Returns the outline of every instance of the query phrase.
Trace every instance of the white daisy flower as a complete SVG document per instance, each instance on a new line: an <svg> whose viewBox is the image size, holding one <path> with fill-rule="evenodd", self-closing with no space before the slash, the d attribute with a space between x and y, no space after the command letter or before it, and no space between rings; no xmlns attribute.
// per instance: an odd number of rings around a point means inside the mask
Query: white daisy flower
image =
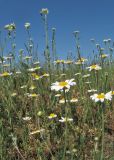
<svg viewBox="0 0 114 160"><path fill-rule="evenodd" d="M42 14L47 15L49 12L50 11L46 8L42 8L40 12Z"/></svg>
<svg viewBox="0 0 114 160"><path fill-rule="evenodd" d="M90 70L88 71L97 70L101 70L102 68L97 64L93 65L92 65L86 68Z"/></svg>
<svg viewBox="0 0 114 160"><path fill-rule="evenodd" d="M105 93L95 94L89 97L94 101L97 102L99 102L97 101L104 102L105 98L107 100L111 100L112 99L112 95L111 92L107 92L109 93L103 94Z"/></svg>
<svg viewBox="0 0 114 160"><path fill-rule="evenodd" d="M83 75L83 79L84 78L90 77L90 74L85 74L87 75Z"/></svg>
<svg viewBox="0 0 114 160"><path fill-rule="evenodd" d="M68 80L59 82L57 82L53 83L51 87L51 90L60 91L58 90L63 90L65 88L66 89L70 89L70 86L72 86L76 85L76 82L72 82L75 80L73 79Z"/></svg>
<svg viewBox="0 0 114 160"><path fill-rule="evenodd" d="M26 24L24 25L26 29L29 29L31 24L27 22L28 23L24 23Z"/></svg>
<svg viewBox="0 0 114 160"><path fill-rule="evenodd" d="M97 90L93 89L89 90L88 89L88 93L95 92L97 92Z"/></svg>
<svg viewBox="0 0 114 160"><path fill-rule="evenodd" d="M41 129L30 132L29 136L30 135L32 135L44 132L46 130L42 128Z"/></svg>
<svg viewBox="0 0 114 160"><path fill-rule="evenodd" d="M73 98L69 101L72 103L78 102L78 99L77 98Z"/></svg>
<svg viewBox="0 0 114 160"><path fill-rule="evenodd" d="M74 75L78 76L76 75L81 75L81 73L77 73Z"/></svg>
<svg viewBox="0 0 114 160"><path fill-rule="evenodd" d="M25 121L27 121L31 120L31 117L28 116L26 117L21 118Z"/></svg>
<svg viewBox="0 0 114 160"><path fill-rule="evenodd" d="M60 100L59 101L60 104L65 104L65 100L66 99L62 99ZM66 100L67 103L69 101L67 100Z"/></svg>
<svg viewBox="0 0 114 160"><path fill-rule="evenodd" d="M58 116L56 114L52 113L47 117L50 119L56 118Z"/></svg>
<svg viewBox="0 0 114 160"><path fill-rule="evenodd" d="M60 117L62 118L58 121L63 123L64 122L69 122L67 121L72 122L74 120L72 118Z"/></svg>
<svg viewBox="0 0 114 160"><path fill-rule="evenodd" d="M110 55L106 54L101 54L100 57L103 58L103 59L108 57Z"/></svg>

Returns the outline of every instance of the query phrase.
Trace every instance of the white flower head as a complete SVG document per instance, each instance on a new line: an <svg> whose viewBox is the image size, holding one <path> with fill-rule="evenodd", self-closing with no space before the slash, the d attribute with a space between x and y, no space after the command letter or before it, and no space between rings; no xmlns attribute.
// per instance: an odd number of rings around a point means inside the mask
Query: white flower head
<svg viewBox="0 0 114 160"><path fill-rule="evenodd" d="M29 29L31 24L27 22L28 23L24 23L26 24L24 25L26 29Z"/></svg>
<svg viewBox="0 0 114 160"><path fill-rule="evenodd" d="M25 121L27 121L31 120L31 117L28 116L26 117L21 118Z"/></svg>
<svg viewBox="0 0 114 160"><path fill-rule="evenodd" d="M68 80L59 82L57 82L53 83L51 87L51 90L59 91L60 90L66 89L70 89L70 86L72 86L76 85L76 82L72 82L75 80L73 79Z"/></svg>
<svg viewBox="0 0 114 160"><path fill-rule="evenodd" d="M97 64L93 65L92 65L86 68L90 70L88 71L97 70L101 70L102 68Z"/></svg>
<svg viewBox="0 0 114 160"><path fill-rule="evenodd" d="M95 92L97 92L97 90L93 89L89 90L88 89L88 93Z"/></svg>
<svg viewBox="0 0 114 160"><path fill-rule="evenodd" d="M105 93L95 94L89 97L94 101L97 102L99 102L97 101L104 102L105 98L107 100L111 100L112 99L112 95L111 92L107 92L109 93L103 94Z"/></svg>
<svg viewBox="0 0 114 160"><path fill-rule="evenodd" d="M40 12L42 14L47 15L49 12L50 11L46 8L42 8Z"/></svg>
<svg viewBox="0 0 114 160"><path fill-rule="evenodd" d="M47 117L50 119L56 118L58 116L56 114L52 113Z"/></svg>
<svg viewBox="0 0 114 160"><path fill-rule="evenodd" d="M75 76L80 75L82 74L80 73L76 73Z"/></svg>
<svg viewBox="0 0 114 160"><path fill-rule="evenodd" d="M87 75L83 75L83 79L84 78L90 77L90 74L85 74Z"/></svg>
<svg viewBox="0 0 114 160"><path fill-rule="evenodd" d="M69 122L67 121L71 122L74 120L72 118L60 117L62 118L58 121L64 123L65 122Z"/></svg>

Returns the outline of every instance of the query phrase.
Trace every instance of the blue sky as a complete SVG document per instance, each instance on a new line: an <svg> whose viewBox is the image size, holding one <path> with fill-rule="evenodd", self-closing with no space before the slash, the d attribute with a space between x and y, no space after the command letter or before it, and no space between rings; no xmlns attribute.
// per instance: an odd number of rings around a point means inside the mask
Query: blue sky
<svg viewBox="0 0 114 160"><path fill-rule="evenodd" d="M44 34L44 30L40 15L39 13L42 8L48 8L49 10L48 20L49 26L49 35L51 41L51 28L54 27L56 28L57 52L62 58L66 57L66 53L69 51L75 52L74 39L72 32L76 30L80 31L81 54L85 56L92 53L92 46L90 41L91 37L96 39L96 43L101 43L102 45L102 40L106 38L111 38L113 41L114 31L114 0L0 0L0 28L3 28L6 24L14 22L17 27L17 36L16 40L17 44L17 49L24 48L24 41L26 41L26 33L24 27L25 22L31 22L31 33L35 43L38 43L39 47L39 52L42 54L45 46Z"/></svg>

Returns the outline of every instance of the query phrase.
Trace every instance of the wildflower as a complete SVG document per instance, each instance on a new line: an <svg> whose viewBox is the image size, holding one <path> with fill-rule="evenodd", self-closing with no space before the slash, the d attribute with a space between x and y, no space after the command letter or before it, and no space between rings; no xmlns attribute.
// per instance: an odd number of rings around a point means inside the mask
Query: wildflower
<svg viewBox="0 0 114 160"><path fill-rule="evenodd" d="M88 93L95 92L97 92L97 90L93 89L89 90L88 89Z"/></svg>
<svg viewBox="0 0 114 160"><path fill-rule="evenodd" d="M97 141L100 139L97 137L95 137L94 140Z"/></svg>
<svg viewBox="0 0 114 160"><path fill-rule="evenodd" d="M112 99L112 95L110 93L104 94L105 93L101 93L99 94L95 94L89 97L94 101L97 102L99 102L97 101L104 102L105 98L107 100L111 100Z"/></svg>
<svg viewBox="0 0 114 160"><path fill-rule="evenodd" d="M97 70L101 70L102 68L97 64L93 65L92 65L86 68L90 70L88 71Z"/></svg>
<svg viewBox="0 0 114 160"><path fill-rule="evenodd" d="M50 119L56 118L58 116L56 114L52 113L47 117Z"/></svg>
<svg viewBox="0 0 114 160"><path fill-rule="evenodd" d="M13 97L14 97L18 94L15 92L10 95Z"/></svg>
<svg viewBox="0 0 114 160"><path fill-rule="evenodd" d="M107 99L111 100L113 95L114 95L114 91L110 91L106 93L105 96Z"/></svg>
<svg viewBox="0 0 114 160"><path fill-rule="evenodd" d="M65 100L64 98L60 100L59 101L60 104L65 104ZM67 100L66 100L67 103L69 101Z"/></svg>
<svg viewBox="0 0 114 160"><path fill-rule="evenodd" d="M76 62L74 63L77 64L84 64L87 60L88 62L88 60L82 57Z"/></svg>
<svg viewBox="0 0 114 160"><path fill-rule="evenodd" d="M107 39L107 40L110 44L111 40L111 39Z"/></svg>
<svg viewBox="0 0 114 160"><path fill-rule="evenodd" d="M64 122L72 122L74 120L71 118L61 117L62 118L58 121L63 123Z"/></svg>
<svg viewBox="0 0 114 160"><path fill-rule="evenodd" d="M58 60L54 61L55 64L59 64L62 63L63 65L64 61L65 60Z"/></svg>
<svg viewBox="0 0 114 160"><path fill-rule="evenodd" d="M96 44L96 47L99 48L100 48L100 44Z"/></svg>
<svg viewBox="0 0 114 160"><path fill-rule="evenodd" d="M66 60L68 61L64 61L64 64L72 64L74 62L70 60Z"/></svg>
<svg viewBox="0 0 114 160"><path fill-rule="evenodd" d="M43 9L39 12L42 14L47 15L49 12L47 8L41 8Z"/></svg>
<svg viewBox="0 0 114 160"><path fill-rule="evenodd" d="M24 85L20 87L21 89L26 88L27 88L27 85Z"/></svg>
<svg viewBox="0 0 114 160"><path fill-rule="evenodd" d="M75 36L79 34L81 32L79 31L74 31L73 33Z"/></svg>
<svg viewBox="0 0 114 160"><path fill-rule="evenodd" d="M55 97L60 97L62 95L60 94L56 94Z"/></svg>
<svg viewBox="0 0 114 160"><path fill-rule="evenodd" d="M75 153L78 151L78 150L74 148L73 150L72 148L72 152Z"/></svg>
<svg viewBox="0 0 114 160"><path fill-rule="evenodd" d="M37 114L38 116L42 116L43 114L42 110L41 112L40 110Z"/></svg>
<svg viewBox="0 0 114 160"><path fill-rule="evenodd" d="M32 64L36 65L40 63L41 62L37 61Z"/></svg>
<svg viewBox="0 0 114 160"><path fill-rule="evenodd" d="M36 67L32 68L29 68L28 71L31 72L35 72L35 71L40 69L42 67Z"/></svg>
<svg viewBox="0 0 114 160"><path fill-rule="evenodd" d="M33 44L31 44L28 46L32 49L33 48Z"/></svg>
<svg viewBox="0 0 114 160"><path fill-rule="evenodd" d="M26 93L23 95L28 96L29 96L29 93Z"/></svg>
<svg viewBox="0 0 114 160"><path fill-rule="evenodd" d="M16 71L16 74L21 74L21 71Z"/></svg>
<svg viewBox="0 0 114 160"><path fill-rule="evenodd" d="M106 44L108 42L107 39L105 39L102 41Z"/></svg>
<svg viewBox="0 0 114 160"><path fill-rule="evenodd" d="M43 129L32 131L32 133L31 131L29 135L32 135L43 132L46 130L42 128Z"/></svg>
<svg viewBox="0 0 114 160"><path fill-rule="evenodd" d="M72 103L78 102L78 99L77 98L73 98L69 101Z"/></svg>
<svg viewBox="0 0 114 160"><path fill-rule="evenodd" d="M32 58L32 56L26 56L22 59L27 60L28 60Z"/></svg>
<svg viewBox="0 0 114 160"><path fill-rule="evenodd" d="M84 78L90 77L90 74L85 74L87 75L83 75L83 79Z"/></svg>
<svg viewBox="0 0 114 160"><path fill-rule="evenodd" d="M105 50L104 48L100 48L100 50L101 52Z"/></svg>
<svg viewBox="0 0 114 160"><path fill-rule="evenodd" d="M74 75L78 76L76 75L81 75L81 73L77 73Z"/></svg>
<svg viewBox="0 0 114 160"><path fill-rule="evenodd" d="M66 74L64 73L62 74L60 75L62 76L66 76Z"/></svg>
<svg viewBox="0 0 114 160"><path fill-rule="evenodd" d="M49 74L48 73L44 73L41 77L49 77Z"/></svg>
<svg viewBox="0 0 114 160"><path fill-rule="evenodd" d="M13 23L7 25L5 25L4 28L9 31L12 31L16 29L16 25Z"/></svg>
<svg viewBox="0 0 114 160"><path fill-rule="evenodd" d="M36 88L34 85L33 85L32 84L30 88L28 89L33 90Z"/></svg>
<svg viewBox="0 0 114 160"><path fill-rule="evenodd" d="M76 98L72 98L71 100L66 100L67 103L69 101L70 103L74 103L78 102L78 99ZM64 104L65 103L65 99L63 99L59 100L60 105L61 104Z"/></svg>
<svg viewBox="0 0 114 160"><path fill-rule="evenodd" d="M0 73L0 77L7 77L13 74L11 73L5 72L1 74Z"/></svg>
<svg viewBox="0 0 114 160"><path fill-rule="evenodd" d="M74 81L74 79L70 79L72 80L69 80L58 82L53 83L51 87L51 90L59 91L60 90L66 89L70 89L70 86L72 86L76 85L76 82L72 82Z"/></svg>
<svg viewBox="0 0 114 160"><path fill-rule="evenodd" d="M88 81L84 83L89 84L92 82Z"/></svg>
<svg viewBox="0 0 114 160"><path fill-rule="evenodd" d="M21 118L25 121L30 121L31 119L31 117L27 117L29 116Z"/></svg>
<svg viewBox="0 0 114 160"><path fill-rule="evenodd" d="M43 78L35 73L32 73L33 80L39 80L41 78Z"/></svg>
<svg viewBox="0 0 114 160"><path fill-rule="evenodd" d="M107 54L101 54L100 57L104 59L105 58L109 57L108 56Z"/></svg>
<svg viewBox="0 0 114 160"><path fill-rule="evenodd" d="M24 25L26 29L29 29L31 24L29 23L25 23L25 25Z"/></svg>
<svg viewBox="0 0 114 160"><path fill-rule="evenodd" d="M34 93L30 94L28 94L28 97L33 98L38 97L38 94Z"/></svg>
<svg viewBox="0 0 114 160"><path fill-rule="evenodd" d="M52 31L56 31L56 28L52 28Z"/></svg>

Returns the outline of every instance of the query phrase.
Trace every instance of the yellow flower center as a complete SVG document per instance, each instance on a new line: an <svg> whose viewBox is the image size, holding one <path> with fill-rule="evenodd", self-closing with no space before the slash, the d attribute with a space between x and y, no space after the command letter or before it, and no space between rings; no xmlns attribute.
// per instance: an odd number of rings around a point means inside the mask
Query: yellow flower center
<svg viewBox="0 0 114 160"><path fill-rule="evenodd" d="M2 75L2 77L6 77L10 75L8 72L4 72Z"/></svg>
<svg viewBox="0 0 114 160"><path fill-rule="evenodd" d="M96 96L98 97L96 98L100 99L104 99L105 97L104 93L102 93Z"/></svg>
<svg viewBox="0 0 114 160"><path fill-rule="evenodd" d="M33 85L30 85L32 86L28 89L34 90L33 89L37 88Z"/></svg>
<svg viewBox="0 0 114 160"><path fill-rule="evenodd" d="M35 73L32 73L33 78L37 80L38 79L41 77Z"/></svg>
<svg viewBox="0 0 114 160"><path fill-rule="evenodd" d="M37 97L38 95L34 93L32 94L30 94L29 97Z"/></svg>
<svg viewBox="0 0 114 160"><path fill-rule="evenodd" d="M64 82L59 82L59 86L66 87L64 86L68 85L68 83L63 81Z"/></svg>
<svg viewBox="0 0 114 160"><path fill-rule="evenodd" d="M101 56L102 58L106 58L108 56L106 54L102 54Z"/></svg>
<svg viewBox="0 0 114 160"><path fill-rule="evenodd" d="M49 117L54 118L56 115L53 113L51 113Z"/></svg>
<svg viewBox="0 0 114 160"><path fill-rule="evenodd" d="M96 68L96 65L92 65L91 68L94 69Z"/></svg>
<svg viewBox="0 0 114 160"><path fill-rule="evenodd" d="M64 60L56 60L56 62L57 64L62 63L64 63Z"/></svg>

